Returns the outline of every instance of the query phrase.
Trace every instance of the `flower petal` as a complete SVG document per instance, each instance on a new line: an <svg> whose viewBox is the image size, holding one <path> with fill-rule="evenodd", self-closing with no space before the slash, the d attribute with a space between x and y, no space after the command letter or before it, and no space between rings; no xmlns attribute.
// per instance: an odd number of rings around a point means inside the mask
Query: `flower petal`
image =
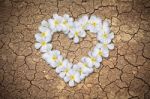
<svg viewBox="0 0 150 99"><path fill-rule="evenodd" d="M44 19L41 23L42 26L48 27L49 25L50 24L46 21Z"/></svg>
<svg viewBox="0 0 150 99"><path fill-rule="evenodd" d="M40 49L41 52L46 52L47 51L47 47L46 46L42 46Z"/></svg>
<svg viewBox="0 0 150 99"><path fill-rule="evenodd" d="M69 82L69 86L71 86L71 87L75 86L75 84L73 80L70 80Z"/></svg>
<svg viewBox="0 0 150 99"><path fill-rule="evenodd" d="M75 42L73 43L78 43L79 42L79 38L78 37L74 37L73 41Z"/></svg>
<svg viewBox="0 0 150 99"><path fill-rule="evenodd" d="M86 32L85 31L81 31L79 34L80 37L85 37L86 36Z"/></svg>
<svg viewBox="0 0 150 99"><path fill-rule="evenodd" d="M40 43L35 43L35 48L38 49L42 46L41 45Z"/></svg>
<svg viewBox="0 0 150 99"><path fill-rule="evenodd" d="M94 64L96 68L99 68L100 67L100 63L97 62Z"/></svg>
<svg viewBox="0 0 150 99"><path fill-rule="evenodd" d="M60 73L62 70L62 68L60 67L58 67L54 70L56 70L56 73Z"/></svg>
<svg viewBox="0 0 150 99"><path fill-rule="evenodd" d="M75 78L75 80L78 84L80 81L80 77L79 73L76 73Z"/></svg>
<svg viewBox="0 0 150 99"><path fill-rule="evenodd" d="M114 50L114 44L110 44L109 43L108 48L112 50L113 48Z"/></svg>
<svg viewBox="0 0 150 99"><path fill-rule="evenodd" d="M65 76L65 73L63 72L62 72L58 75L62 78L66 77Z"/></svg>
<svg viewBox="0 0 150 99"><path fill-rule="evenodd" d="M70 32L68 35L69 38L73 38L74 36L73 32Z"/></svg>
<svg viewBox="0 0 150 99"><path fill-rule="evenodd" d="M65 76L64 79L65 82L68 82L70 80L68 76Z"/></svg>
<svg viewBox="0 0 150 99"><path fill-rule="evenodd" d="M39 28L38 28L40 32L44 32L48 30L48 28L47 27L39 26Z"/></svg>
<svg viewBox="0 0 150 99"><path fill-rule="evenodd" d="M35 34L36 41L41 42L42 40L40 33L36 33L38 34Z"/></svg>

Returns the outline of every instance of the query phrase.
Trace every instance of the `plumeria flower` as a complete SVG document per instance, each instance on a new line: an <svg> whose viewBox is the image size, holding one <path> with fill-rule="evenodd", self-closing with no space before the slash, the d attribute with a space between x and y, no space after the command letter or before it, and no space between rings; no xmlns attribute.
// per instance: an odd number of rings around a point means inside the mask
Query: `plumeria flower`
<svg viewBox="0 0 150 99"><path fill-rule="evenodd" d="M102 21L99 17L93 16L91 16L89 22L89 24L87 28L89 29L87 30L91 30L89 31L95 33L99 32L100 28L102 25Z"/></svg>
<svg viewBox="0 0 150 99"><path fill-rule="evenodd" d="M56 65L56 73L61 73L59 72L63 71L63 70L64 66L63 68L65 60L62 59L64 58L60 55L54 65Z"/></svg>
<svg viewBox="0 0 150 99"><path fill-rule="evenodd" d="M60 69L62 69L59 75L62 79L63 78L68 75L69 75L69 72L72 67L72 63L69 63L69 62L66 58L63 62L63 68Z"/></svg>
<svg viewBox="0 0 150 99"><path fill-rule="evenodd" d="M109 20L105 19L102 23L102 25L99 32L111 33L110 32L110 24Z"/></svg>
<svg viewBox="0 0 150 99"><path fill-rule="evenodd" d="M43 60L44 58L48 63L49 64L54 68L58 67L57 66L57 61L63 58L62 57L60 54L60 51L56 50L54 50L43 54L42 56Z"/></svg>
<svg viewBox="0 0 150 99"><path fill-rule="evenodd" d="M100 42L104 43L108 43L107 44L111 42L111 41L114 37L114 33L113 32L109 33L104 32L102 33L98 33L97 38Z"/></svg>
<svg viewBox="0 0 150 99"><path fill-rule="evenodd" d="M96 45L97 47L102 49L103 50L108 50L108 52L110 48L110 50L114 49L114 44L112 43L105 42L103 43L99 43Z"/></svg>
<svg viewBox="0 0 150 99"><path fill-rule="evenodd" d="M82 61L78 63L79 67L80 65L83 71L83 73L85 73L89 74L93 72L92 63L90 62L90 58L86 57L84 57L80 60Z"/></svg>
<svg viewBox="0 0 150 99"><path fill-rule="evenodd" d="M85 37L86 36L86 32L82 29L80 28L82 27L80 27L78 22L75 22L75 24L73 28L73 30L72 28L69 34L68 33L69 38L73 38L74 43L78 43L79 41L79 37Z"/></svg>
<svg viewBox="0 0 150 99"><path fill-rule="evenodd" d="M98 47L100 46L96 46L93 50L93 53L92 51L93 56L99 58L99 60L102 60L102 57L108 57L109 55L109 51L108 50L104 50L101 48Z"/></svg>
<svg viewBox="0 0 150 99"><path fill-rule="evenodd" d="M81 27L83 30L87 30L87 27L89 23L89 17L86 15L82 16L81 19L80 17L78 21L81 26Z"/></svg>
<svg viewBox="0 0 150 99"><path fill-rule="evenodd" d="M80 76L81 81L82 80L87 76L90 74L88 73L83 72L84 67L83 69L82 66L79 64L75 64L74 66L73 64L73 69L78 72L79 72Z"/></svg>
<svg viewBox="0 0 150 99"><path fill-rule="evenodd" d="M88 53L88 54L90 58L90 62L92 63L92 66L96 66L94 67L99 68L100 66L100 62L102 62L102 58L96 56L95 57L91 51Z"/></svg>
<svg viewBox="0 0 150 99"><path fill-rule="evenodd" d="M69 86L73 87L74 85L75 87L75 82L78 83L82 80L80 80L80 76L79 72L74 71L76 70L70 69L69 72L69 74L64 77L64 80L65 82L69 82Z"/></svg>
<svg viewBox="0 0 150 99"><path fill-rule="evenodd" d="M52 44L48 43L50 40L51 39L42 38L41 34L37 33L35 36L37 43L35 43L35 48L38 49L40 48L40 51L43 52L47 52L51 50L52 48Z"/></svg>
<svg viewBox="0 0 150 99"><path fill-rule="evenodd" d="M62 19L62 24L61 22L62 30L65 34L68 34L69 30L73 28L73 18L70 18L69 15L65 14Z"/></svg>
<svg viewBox="0 0 150 99"><path fill-rule="evenodd" d="M51 42L52 36L53 33L49 30L51 29L44 29L40 31L42 33L39 33L35 34L36 41L38 39L39 40L40 39L44 39L49 42L50 40Z"/></svg>
<svg viewBox="0 0 150 99"><path fill-rule="evenodd" d="M108 43L107 44L111 42L111 41L114 37L114 33L110 33L110 29L109 22L108 20L104 20L100 30L98 33L97 38L98 40L104 43Z"/></svg>
<svg viewBox="0 0 150 99"><path fill-rule="evenodd" d="M57 15L58 14L54 14L53 17L55 19L49 19L48 21L50 25L51 23L50 27L53 32L59 31L63 30L62 29L61 25L62 17Z"/></svg>

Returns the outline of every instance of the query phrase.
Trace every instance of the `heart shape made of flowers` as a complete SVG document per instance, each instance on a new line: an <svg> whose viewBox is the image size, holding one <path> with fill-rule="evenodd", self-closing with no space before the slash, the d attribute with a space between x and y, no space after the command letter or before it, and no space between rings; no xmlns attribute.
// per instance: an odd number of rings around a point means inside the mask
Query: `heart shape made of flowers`
<svg viewBox="0 0 150 99"><path fill-rule="evenodd" d="M110 50L114 49L114 45L112 42L113 37L114 39L114 34L110 29L109 21L107 19L103 20L99 17L93 15L90 17L87 16L89 15L85 15L74 21L70 16L66 14L63 16L59 16L55 13L52 18L47 21L43 20L40 25L39 28L39 32L35 34L36 44L35 42L35 47L36 49L40 49L40 52L42 52L42 57L53 69L54 67L56 72L65 82L69 82L69 86L74 86L94 71L94 68L99 68L100 66L100 62L102 62L102 58L104 57L105 58L109 56L109 50ZM94 48L90 51L88 52L88 56L81 58L81 62L79 62L76 64L74 64L70 62L62 56L59 50L52 50L52 46L51 42L52 36L55 32L62 32L67 35L71 39L73 39L74 43L79 43L80 39L78 38L82 38L86 36L86 31L90 31L91 33L95 33L97 38L98 42Z"/></svg>

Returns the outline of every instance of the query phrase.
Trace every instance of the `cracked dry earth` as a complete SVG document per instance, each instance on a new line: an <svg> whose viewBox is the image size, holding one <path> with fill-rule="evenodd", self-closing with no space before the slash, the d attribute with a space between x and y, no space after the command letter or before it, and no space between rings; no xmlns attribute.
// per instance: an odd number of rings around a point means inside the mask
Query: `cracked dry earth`
<svg viewBox="0 0 150 99"><path fill-rule="evenodd" d="M150 30L150 0L80 0L14 0L0 0L0 95L1 99L70 99L137 99L150 99ZM49 67L43 59L41 59L41 53L37 50L34 47L35 40L34 35L37 31L39 25L42 20L50 18L54 13L58 13L60 15L67 13L76 19L80 16L86 14L90 15L94 14L103 18L107 18L111 20L112 30L115 34L115 37L113 41L115 45L115 49L110 52L110 57L102 62L101 68L96 70L96 71L75 87L71 88L61 79L57 75L54 70ZM64 34L60 33L61 34L56 33L52 41L54 48L60 50L64 56L74 63L78 62L81 57L85 56L90 49L96 44L96 40L95 35L89 35L80 42L80 44L74 44L73 41L68 39Z"/></svg>

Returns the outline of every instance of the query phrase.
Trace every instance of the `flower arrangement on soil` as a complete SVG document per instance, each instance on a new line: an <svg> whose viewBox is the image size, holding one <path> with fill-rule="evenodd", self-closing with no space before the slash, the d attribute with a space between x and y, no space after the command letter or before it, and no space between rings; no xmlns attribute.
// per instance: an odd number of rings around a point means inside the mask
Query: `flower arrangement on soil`
<svg viewBox="0 0 150 99"><path fill-rule="evenodd" d="M43 20L40 25L39 28L39 33L36 33L35 36L36 41L35 46L36 49L39 49L42 54L42 58L53 68L55 68L56 73L66 82L69 82L69 86L74 86L86 77L93 72L94 68L98 68L102 65L99 64L102 62L102 58L105 58L109 56L109 50L110 50L114 49L114 45L112 42L113 37L114 39L114 34L110 29L110 24L108 20L103 20L99 17L93 15L90 17L86 15L85 15L74 21L70 16L66 14L63 16L59 16L55 13L52 18L47 21ZM74 43L78 43L80 42L80 38L84 38L87 34L86 35L86 31L90 31L91 33L95 33L95 34L97 38L98 42L94 48L90 51L88 52L88 56L83 57L80 62L79 61L76 65L68 61L70 60L64 58L61 54L59 50L54 50L53 51L51 42L52 38L52 35L57 32L62 32L66 35L67 35L71 40L72 38Z"/></svg>

